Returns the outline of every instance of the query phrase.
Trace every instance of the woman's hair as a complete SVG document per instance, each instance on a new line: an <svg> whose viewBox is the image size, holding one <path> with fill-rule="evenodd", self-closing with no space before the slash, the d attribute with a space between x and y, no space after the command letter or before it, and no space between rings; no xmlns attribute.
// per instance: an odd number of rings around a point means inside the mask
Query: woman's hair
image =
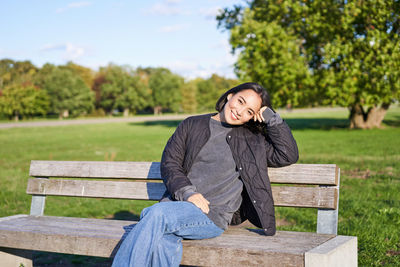
<svg viewBox="0 0 400 267"><path fill-rule="evenodd" d="M252 90L257 93L260 97L262 101L261 107L266 106L272 109L273 111L272 107L270 97L266 89L264 88L260 85L256 83L250 82L246 83L243 83L226 91L218 100L215 107L218 112L221 112L223 109L228 100L227 98L229 94L235 94L241 91L246 90ZM250 129L250 130L254 132L262 132L265 130L264 129L263 125L258 122L253 122L255 121L251 120L243 125Z"/></svg>

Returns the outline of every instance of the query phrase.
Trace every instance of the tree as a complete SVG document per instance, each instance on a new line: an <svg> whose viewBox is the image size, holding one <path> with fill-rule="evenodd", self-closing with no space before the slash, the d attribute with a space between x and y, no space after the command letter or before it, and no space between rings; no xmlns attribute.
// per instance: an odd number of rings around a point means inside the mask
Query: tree
<svg viewBox="0 0 400 267"><path fill-rule="evenodd" d="M58 114L60 118L67 117L70 115L75 116L83 115L88 113L94 108L94 94L84 82L81 77L70 70L66 68L56 66L49 64L45 64L36 75L34 79L35 84L46 91L50 99L50 112Z"/></svg>
<svg viewBox="0 0 400 267"><path fill-rule="evenodd" d="M160 114L164 108L171 111L179 111L180 107L181 97L181 87L183 83L183 78L173 73L169 70L165 68L155 68L152 72L149 78L149 86L152 92L152 99L154 111L154 114Z"/></svg>
<svg viewBox="0 0 400 267"><path fill-rule="evenodd" d="M44 115L47 113L49 106L49 100L48 96L44 90L41 90L31 85L27 86L17 85L12 85L7 87L2 91L2 95L0 97L0 114L10 117L14 117L15 120L18 121L20 117L30 117L36 115Z"/></svg>
<svg viewBox="0 0 400 267"><path fill-rule="evenodd" d="M197 108L197 103L196 98L197 88L196 81L192 80L184 83L181 88L182 102L182 108L183 112L188 113L192 113L196 112Z"/></svg>
<svg viewBox="0 0 400 267"><path fill-rule="evenodd" d="M225 8L217 18L220 27L229 30L231 34L230 40L233 50L239 51L239 57L236 66L236 71L241 78L262 82L269 89L275 103L281 106L285 104L300 105L313 105L322 104L339 105L349 107L351 128L369 128L379 126L391 102L400 98L400 57L399 36L400 32L399 1L372 0L368 1L357 0L353 1L278 1L255 0L247 2L248 6L235 6L231 8Z"/></svg>
<svg viewBox="0 0 400 267"><path fill-rule="evenodd" d="M111 114L113 110L117 109L124 112L125 117L131 112L135 113L149 105L149 100L150 96L149 89L144 83L140 81L140 77L132 70L128 67L123 67L111 64L107 67L101 69L99 74L94 83L102 82L99 85L100 102L99 106L105 110L109 114Z"/></svg>
<svg viewBox="0 0 400 267"><path fill-rule="evenodd" d="M87 86L87 87L92 88L94 80L94 73L92 69L84 67L80 65L74 63L70 61L64 66L60 66L61 68L65 68L70 70L74 73L80 76Z"/></svg>
<svg viewBox="0 0 400 267"><path fill-rule="evenodd" d="M238 81L234 79L227 79L223 77L213 74L210 78L206 79L196 79L197 87L197 93L198 111L203 112L210 111L215 109L215 105L220 96L226 91L234 86L238 85Z"/></svg>
<svg viewBox="0 0 400 267"><path fill-rule="evenodd" d="M0 91L5 87L12 84L24 84L26 85L31 83L33 75L39 70L29 61L14 61L10 59L2 59L0 62Z"/></svg>

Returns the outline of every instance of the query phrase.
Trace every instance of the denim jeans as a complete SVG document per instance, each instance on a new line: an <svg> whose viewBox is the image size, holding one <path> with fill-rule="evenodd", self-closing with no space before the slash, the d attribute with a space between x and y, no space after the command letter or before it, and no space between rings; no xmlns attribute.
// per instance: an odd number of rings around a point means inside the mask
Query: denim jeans
<svg viewBox="0 0 400 267"><path fill-rule="evenodd" d="M120 247L115 257L112 265L113 267L126 266L136 266L140 267L151 266L179 266L182 256L182 239L203 239L216 237L222 234L223 230L215 225L200 209L190 202L180 201L171 201L158 203L142 211L140 220L127 235Z"/></svg>

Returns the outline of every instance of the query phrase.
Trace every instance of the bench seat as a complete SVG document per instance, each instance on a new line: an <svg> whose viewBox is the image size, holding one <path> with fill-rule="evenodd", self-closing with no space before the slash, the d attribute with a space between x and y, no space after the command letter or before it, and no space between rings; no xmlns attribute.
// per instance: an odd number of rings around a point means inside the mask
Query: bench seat
<svg viewBox="0 0 400 267"><path fill-rule="evenodd" d="M123 237L133 226L137 222L133 221L64 217L46 216L15 215L1 218L0 231L0 243L5 247L63 253L104 257L113 257ZM222 236L212 239L183 241L184 250L182 264L199 265L209 266L214 265L226 266L239 265L255 266L261 264L265 266L305 266L306 253L339 237L332 234L320 234L305 232L278 231L276 235L268 237L260 234L260 230L235 227L230 227Z"/></svg>

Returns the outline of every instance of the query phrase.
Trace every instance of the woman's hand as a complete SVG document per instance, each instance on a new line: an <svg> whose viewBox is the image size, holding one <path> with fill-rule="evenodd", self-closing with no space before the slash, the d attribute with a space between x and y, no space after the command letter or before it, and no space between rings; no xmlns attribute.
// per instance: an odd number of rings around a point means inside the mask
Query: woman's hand
<svg viewBox="0 0 400 267"><path fill-rule="evenodd" d="M209 206L210 202L206 199L204 198L202 194L198 193L196 193L192 195L186 200L192 203L202 210L204 213L208 214L209 212Z"/></svg>
<svg viewBox="0 0 400 267"><path fill-rule="evenodd" d="M265 120L262 114L267 108L267 106L263 106L265 107L261 107L259 111L255 114L253 118L255 122L256 121L259 121L261 123L265 121Z"/></svg>

